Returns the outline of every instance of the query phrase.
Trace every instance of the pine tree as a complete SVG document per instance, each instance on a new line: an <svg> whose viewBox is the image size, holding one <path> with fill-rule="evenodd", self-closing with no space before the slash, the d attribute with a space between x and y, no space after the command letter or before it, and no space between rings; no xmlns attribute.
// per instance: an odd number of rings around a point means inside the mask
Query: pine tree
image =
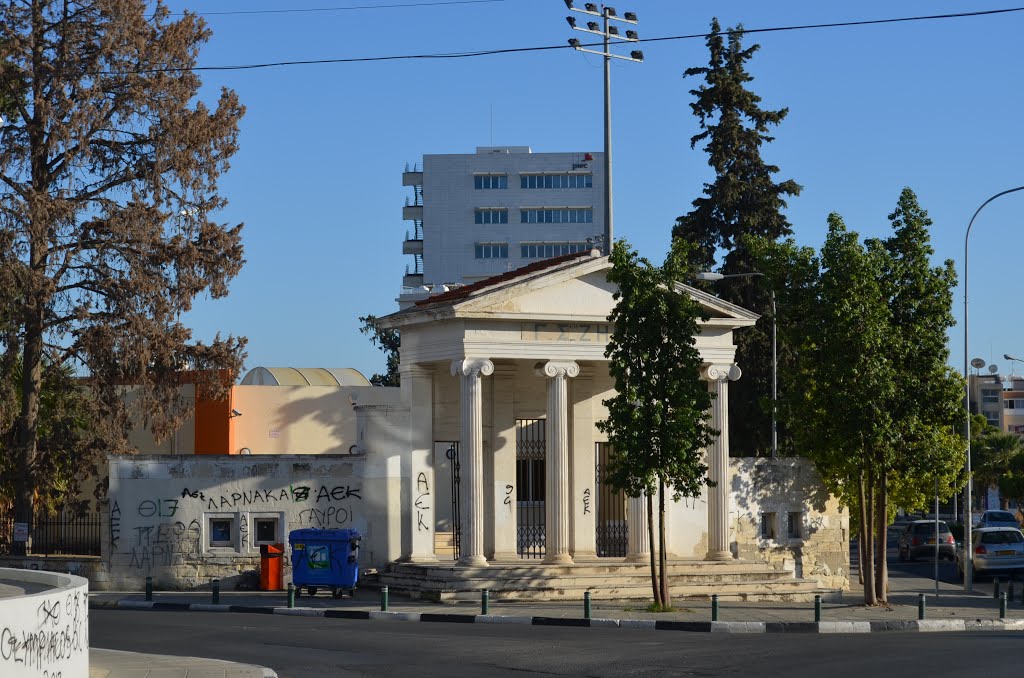
<svg viewBox="0 0 1024 678"><path fill-rule="evenodd" d="M690 68L684 73L688 77L700 76L704 82L690 92L696 100L689 105L699 120L701 131L690 139L692 149L702 143L715 174L713 182L704 184L704 195L692 201L693 210L677 219L672 234L691 244L690 262L697 270L712 271L720 253L724 253L719 271L725 275L756 272L745 237L756 236L775 240L792 234L791 226L783 212L788 196L798 196L802 188L792 180L774 181L779 168L762 160L760 146L773 140L768 130L784 121L789 109L762 110L759 97L746 87L753 79L745 66L760 47L756 44L748 48L742 47L743 27L727 30L724 36L715 18L706 42L711 56L707 67ZM770 448L771 334L770 280L759 278L740 278L719 283L721 297L762 315L762 322L738 335L737 359L745 376L730 387L730 421L734 423L731 437L733 449L749 455ZM780 370L789 361L783 346L779 353Z"/></svg>

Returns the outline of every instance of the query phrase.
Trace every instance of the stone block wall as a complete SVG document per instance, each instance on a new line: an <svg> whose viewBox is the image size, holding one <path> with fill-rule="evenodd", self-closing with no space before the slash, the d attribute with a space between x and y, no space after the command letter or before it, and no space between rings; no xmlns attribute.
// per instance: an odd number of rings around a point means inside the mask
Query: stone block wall
<svg viewBox="0 0 1024 678"><path fill-rule="evenodd" d="M257 588L261 543L284 543L285 581L290 578L288 534L293 529L313 527L355 529L363 536L359 565L367 567L372 559L390 558L385 516L390 488L387 478L365 477L365 457L344 455L276 455L272 457L240 456L196 457L111 457L108 512L104 527L103 560L109 564L109 586L115 590L141 590L150 575L156 588L172 589L206 588L213 579L220 579L222 588Z"/></svg>
<svg viewBox="0 0 1024 678"><path fill-rule="evenodd" d="M803 458L733 458L732 463L732 492L731 503L734 552L739 559L763 560L805 579L817 579L824 588L848 590L850 582L849 541L849 513L826 490L813 464Z"/></svg>

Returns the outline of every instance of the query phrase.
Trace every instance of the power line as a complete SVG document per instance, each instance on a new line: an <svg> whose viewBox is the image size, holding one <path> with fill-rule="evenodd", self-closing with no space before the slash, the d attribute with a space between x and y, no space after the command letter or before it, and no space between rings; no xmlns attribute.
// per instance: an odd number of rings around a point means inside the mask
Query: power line
<svg viewBox="0 0 1024 678"><path fill-rule="evenodd" d="M217 11L209 12L191 12L200 16L260 15L265 14L307 13L320 13L363 10L425 7L432 6L472 4L502 2L506 0L435 0L437 1L401 3L382 5L361 5L305 8L254 10ZM171 13L170 16L184 16L184 13Z"/></svg>
<svg viewBox="0 0 1024 678"><path fill-rule="evenodd" d="M133 73L171 72L185 70L202 71L219 71L248 70L292 66L410 60L443 59L457 59L573 48L567 45L514 48L465 52L342 58L285 61L221 66L197 66L189 69L169 67L163 68L141 69ZM727 34L735 33L748 34L862 26L884 24L913 22L986 16L1020 12L1024 12L1024 7L894 18L747 29L740 31L726 30ZM692 34L642 39L635 42L657 42L708 38L708 33ZM123 72L103 72L107 75L127 74ZM592 46L600 43L588 43L584 46ZM466 1L483 1L479 0L461 0Z"/></svg>

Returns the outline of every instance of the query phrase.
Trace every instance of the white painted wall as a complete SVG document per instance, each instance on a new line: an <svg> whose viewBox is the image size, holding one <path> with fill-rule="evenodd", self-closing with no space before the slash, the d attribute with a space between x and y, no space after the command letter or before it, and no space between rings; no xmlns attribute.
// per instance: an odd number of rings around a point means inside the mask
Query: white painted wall
<svg viewBox="0 0 1024 678"><path fill-rule="evenodd" d="M158 588L194 588L208 585L212 579L221 579L223 588L256 585L260 558L258 534L262 521L269 521L274 533L271 542L286 543L292 529L315 527L356 529L363 537L359 567L377 566L399 557L398 541L389 512L395 515L400 484L397 470L366 455L282 455L271 457L220 456L216 457L111 457L110 462L109 517L105 547L109 555L111 587L140 590L150 575ZM227 534L219 534L219 521L227 521Z"/></svg>
<svg viewBox="0 0 1024 678"><path fill-rule="evenodd" d="M0 675L4 678L87 678L89 674L88 580L72 575L16 569L0 568L0 583L16 588L23 588L27 594L0 598Z"/></svg>

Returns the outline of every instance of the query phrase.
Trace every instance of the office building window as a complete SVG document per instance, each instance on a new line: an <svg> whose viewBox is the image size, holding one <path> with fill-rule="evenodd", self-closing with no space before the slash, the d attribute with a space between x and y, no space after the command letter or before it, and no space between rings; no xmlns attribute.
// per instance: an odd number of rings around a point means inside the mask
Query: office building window
<svg viewBox="0 0 1024 678"><path fill-rule="evenodd" d="M982 390L982 403L998 403L1000 399L1000 391L991 389Z"/></svg>
<svg viewBox="0 0 1024 678"><path fill-rule="evenodd" d="M475 221L476 224L508 224L508 213L507 209L499 209L487 208L485 209L477 209L474 211Z"/></svg>
<svg viewBox="0 0 1024 678"><path fill-rule="evenodd" d="M476 243L475 248L475 258L480 259L491 259L495 258L508 259L508 243Z"/></svg>
<svg viewBox="0 0 1024 678"><path fill-rule="evenodd" d="M592 188L592 174L521 174L521 189L580 188Z"/></svg>
<svg viewBox="0 0 1024 678"><path fill-rule="evenodd" d="M479 190L484 189L507 189L508 185L508 179L507 175L476 175L474 178L475 189Z"/></svg>
<svg viewBox="0 0 1024 678"><path fill-rule="evenodd" d="M525 259L550 258L567 254L589 251L593 246L585 242L541 243L532 243L524 242L519 245L521 245L521 257Z"/></svg>
<svg viewBox="0 0 1024 678"><path fill-rule="evenodd" d="M521 210L521 223L593 223L593 212L592 208L535 208Z"/></svg>

